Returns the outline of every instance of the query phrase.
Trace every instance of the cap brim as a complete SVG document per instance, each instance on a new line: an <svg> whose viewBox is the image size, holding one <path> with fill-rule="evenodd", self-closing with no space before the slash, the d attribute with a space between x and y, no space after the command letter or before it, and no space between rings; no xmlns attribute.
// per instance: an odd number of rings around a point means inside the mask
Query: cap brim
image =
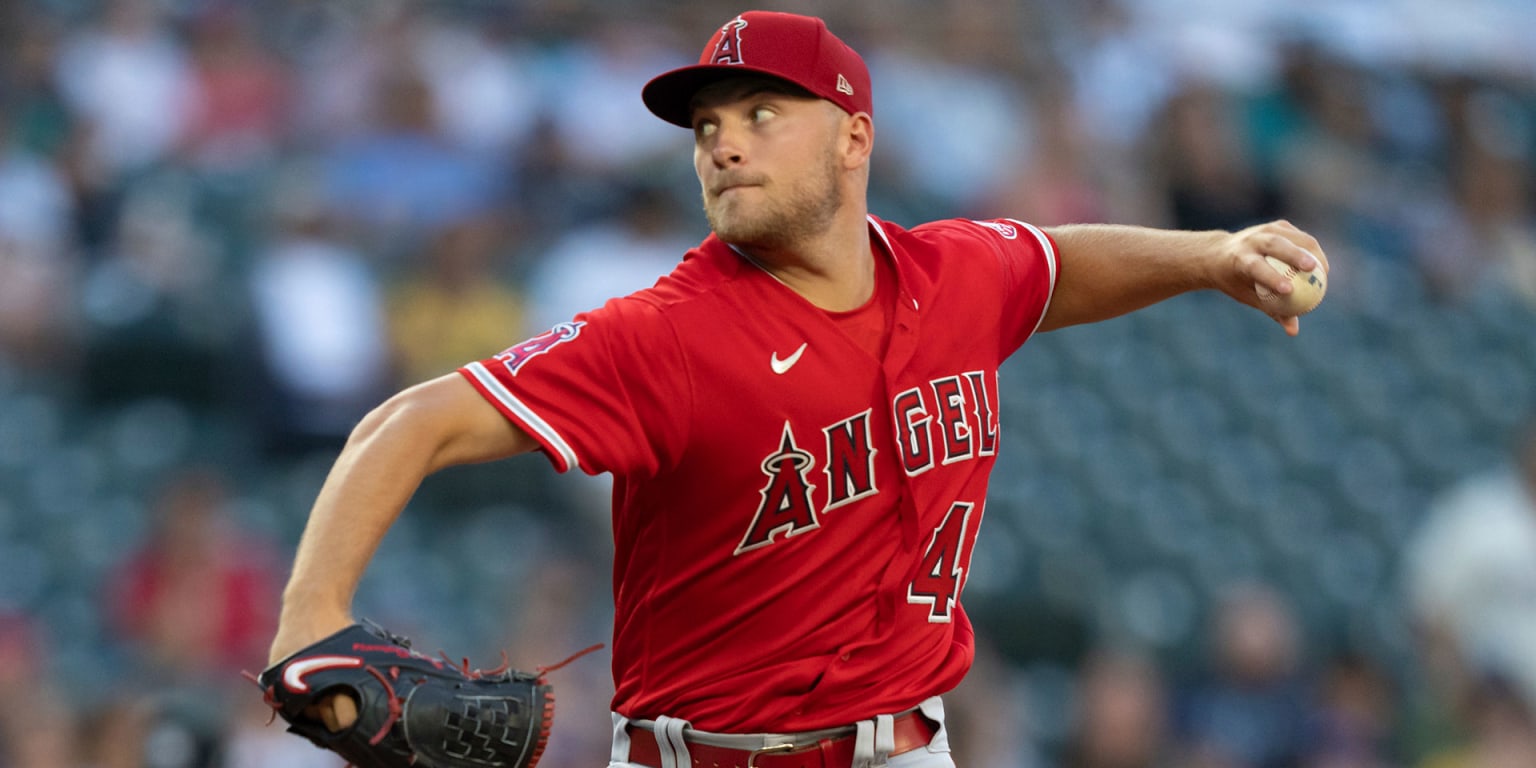
<svg viewBox="0 0 1536 768"><path fill-rule="evenodd" d="M662 74L649 81L642 89L642 99L649 110L665 121L686 128L693 128L691 110L693 97L701 89L710 84L729 77L746 74L760 75L795 85L777 73L745 65L698 64L679 68Z"/></svg>

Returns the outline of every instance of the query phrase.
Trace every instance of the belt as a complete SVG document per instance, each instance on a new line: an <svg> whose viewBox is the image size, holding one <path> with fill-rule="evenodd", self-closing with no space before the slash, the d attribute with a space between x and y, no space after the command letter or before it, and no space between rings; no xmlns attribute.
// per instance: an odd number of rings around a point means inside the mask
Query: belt
<svg viewBox="0 0 1536 768"><path fill-rule="evenodd" d="M849 733L802 745L789 743L753 750L716 746L689 741L687 745L693 767L699 768L849 768L853 763L856 733L850 729ZM936 727L916 710L894 718L893 726L895 745L891 755L899 755L928 745L936 732ZM660 748L653 732L648 729L631 726L629 762L658 768L662 765Z"/></svg>

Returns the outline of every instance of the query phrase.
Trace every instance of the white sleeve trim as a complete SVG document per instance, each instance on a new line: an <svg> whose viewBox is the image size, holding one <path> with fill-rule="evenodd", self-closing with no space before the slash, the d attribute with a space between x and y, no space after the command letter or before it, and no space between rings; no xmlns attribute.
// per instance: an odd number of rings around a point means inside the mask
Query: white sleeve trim
<svg viewBox="0 0 1536 768"><path fill-rule="evenodd" d="M1050 307L1057 281L1059 257L1049 237L1040 229L1033 225L1014 219L1007 220L1030 232L1037 239L1046 258L1049 274L1049 286L1047 296L1031 335L1038 331Z"/></svg>
<svg viewBox="0 0 1536 768"><path fill-rule="evenodd" d="M580 469L580 462L572 447L553 427L503 385L480 361L464 366L486 392L492 396L504 412L512 416L534 433L536 438L556 451L564 463L566 469Z"/></svg>

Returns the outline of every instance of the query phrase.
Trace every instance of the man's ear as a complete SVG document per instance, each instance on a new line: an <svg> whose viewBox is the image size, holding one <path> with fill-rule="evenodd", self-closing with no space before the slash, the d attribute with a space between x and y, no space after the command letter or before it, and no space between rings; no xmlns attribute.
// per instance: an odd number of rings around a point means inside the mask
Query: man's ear
<svg viewBox="0 0 1536 768"><path fill-rule="evenodd" d="M871 117L866 113L861 112L851 115L843 115L842 134L843 161L846 168L853 169L867 164L873 149L873 126Z"/></svg>

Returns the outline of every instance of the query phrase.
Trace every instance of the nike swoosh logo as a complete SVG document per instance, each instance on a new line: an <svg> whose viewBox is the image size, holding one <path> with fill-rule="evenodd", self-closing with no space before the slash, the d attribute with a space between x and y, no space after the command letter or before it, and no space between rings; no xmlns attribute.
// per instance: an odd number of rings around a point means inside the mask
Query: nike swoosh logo
<svg viewBox="0 0 1536 768"><path fill-rule="evenodd" d="M363 666L363 660L357 657L337 656L318 656L297 661L288 666L283 673L283 681L286 688L294 693L305 693L311 689L303 677L314 672L339 668L355 668Z"/></svg>
<svg viewBox="0 0 1536 768"><path fill-rule="evenodd" d="M808 346L808 342L801 344L799 348L787 358L782 360L778 358L776 350L771 356L770 364L775 374L784 374L794 366Z"/></svg>

